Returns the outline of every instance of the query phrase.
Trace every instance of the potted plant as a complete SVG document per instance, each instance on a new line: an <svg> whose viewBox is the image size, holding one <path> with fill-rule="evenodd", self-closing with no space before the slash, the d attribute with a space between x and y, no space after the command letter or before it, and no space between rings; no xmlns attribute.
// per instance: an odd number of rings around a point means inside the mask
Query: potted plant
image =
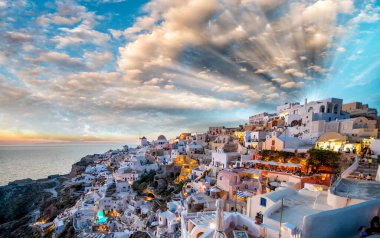
<svg viewBox="0 0 380 238"><path fill-rule="evenodd" d="M261 211L257 213L255 217L255 222L256 220L255 224L261 224L263 220L263 213L262 215Z"/></svg>

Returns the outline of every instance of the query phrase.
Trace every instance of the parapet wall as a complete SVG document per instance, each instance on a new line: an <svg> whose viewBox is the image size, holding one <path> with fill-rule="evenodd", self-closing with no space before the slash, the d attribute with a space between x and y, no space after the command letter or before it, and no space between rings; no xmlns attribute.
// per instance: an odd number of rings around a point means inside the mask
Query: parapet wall
<svg viewBox="0 0 380 238"><path fill-rule="evenodd" d="M330 188L328 191L327 200L327 204L332 207L335 208L340 208L348 206L353 205L364 202L365 200L355 198L351 198L347 196L345 197L337 195L335 195L333 190L336 188Z"/></svg>
<svg viewBox="0 0 380 238"><path fill-rule="evenodd" d="M358 160L358 156L356 156L354 163L345 170L341 175L342 178L346 178L356 170L358 169L359 164Z"/></svg>
<svg viewBox="0 0 380 238"><path fill-rule="evenodd" d="M351 206L333 210L326 211L307 216L304 218L303 227L303 237L312 238L322 238L353 237L357 234L357 228L362 225L369 226L369 223L373 216L379 215L380 207L380 201L376 200L372 200Z"/></svg>

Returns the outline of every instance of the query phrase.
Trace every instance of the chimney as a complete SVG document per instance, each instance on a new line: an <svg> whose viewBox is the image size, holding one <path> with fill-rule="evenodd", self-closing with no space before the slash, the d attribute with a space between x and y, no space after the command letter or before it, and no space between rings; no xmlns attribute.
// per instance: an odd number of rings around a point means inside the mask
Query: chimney
<svg viewBox="0 0 380 238"><path fill-rule="evenodd" d="M305 101L304 106L306 112L307 110L307 98L305 98Z"/></svg>

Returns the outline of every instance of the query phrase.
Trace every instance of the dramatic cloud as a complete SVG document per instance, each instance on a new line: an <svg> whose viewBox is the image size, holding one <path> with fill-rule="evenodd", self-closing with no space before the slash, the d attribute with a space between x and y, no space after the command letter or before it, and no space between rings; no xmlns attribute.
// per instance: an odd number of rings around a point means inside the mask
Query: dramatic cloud
<svg viewBox="0 0 380 238"><path fill-rule="evenodd" d="M328 71L327 66L331 47L341 39L340 32L342 22L337 21L338 16L342 15L348 18L354 13L354 6L352 1L324 1L308 2L262 1L175 1L155 0L147 4L144 8L147 14L137 19L135 25L121 32L114 32L115 37L123 35L132 40L120 49L119 70L126 74L126 78L144 81L149 81L152 75L158 78L169 71L175 74L174 85L187 74L189 68L194 72L191 76L197 78L178 83L182 87L199 80L197 73L203 71L205 67L213 71L213 77L202 79L212 82L221 74L224 79L222 83L229 86L210 87L216 93L241 91L242 87L247 92L267 91L266 83L273 82L272 87L281 92L289 92L290 98L302 92L304 87L309 87L308 81L316 78L315 72L320 74L316 79L322 79ZM226 97L237 99L234 95L222 95Z"/></svg>

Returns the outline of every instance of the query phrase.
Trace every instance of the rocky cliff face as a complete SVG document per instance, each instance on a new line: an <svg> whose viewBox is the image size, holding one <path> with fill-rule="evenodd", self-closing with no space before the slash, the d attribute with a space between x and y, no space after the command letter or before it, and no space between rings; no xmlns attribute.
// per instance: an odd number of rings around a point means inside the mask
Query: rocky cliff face
<svg viewBox="0 0 380 238"><path fill-rule="evenodd" d="M6 186L0 187L0 237L21 237L26 238L31 237L35 238L44 237L50 237L49 234L44 234L39 228L30 225L37 221L51 222L60 212L69 207L73 206L79 197L78 192L82 190L81 186L70 185L66 182L68 181L79 173L83 172L88 165L98 158L96 155L84 157L78 162L73 165L70 174L61 176L57 175L44 179L36 180L26 179L10 183ZM73 231L69 225L67 229L62 233L62 237L73 237ZM58 194L53 194L51 190L55 190Z"/></svg>
<svg viewBox="0 0 380 238"><path fill-rule="evenodd" d="M100 158L99 157L98 155L88 155L84 157L80 160L80 161L72 165L72 168L70 174L68 175L72 178L81 173L85 171L86 167L91 164L94 164L94 161Z"/></svg>
<svg viewBox="0 0 380 238"><path fill-rule="evenodd" d="M37 216L32 213L39 210L39 206L49 199L52 194L44 190L54 187L56 183L47 179L45 180L39 180L35 181L31 180L23 180L11 183L6 186L0 187L0 204L3 204L0 207L0 237L19 237L20 233L26 232L29 233L30 237L39 237L39 232L27 226L27 224L32 223Z"/></svg>

